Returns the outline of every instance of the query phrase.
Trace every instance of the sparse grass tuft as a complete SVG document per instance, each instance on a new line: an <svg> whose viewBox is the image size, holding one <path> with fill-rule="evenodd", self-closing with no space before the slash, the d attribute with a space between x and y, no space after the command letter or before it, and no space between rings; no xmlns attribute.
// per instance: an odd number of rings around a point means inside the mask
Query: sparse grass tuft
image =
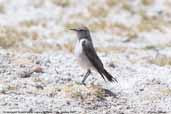
<svg viewBox="0 0 171 114"><path fill-rule="evenodd" d="M74 45L70 43L66 43L68 44L64 44L62 47L62 49L66 50L72 53L73 53L74 49Z"/></svg>
<svg viewBox="0 0 171 114"><path fill-rule="evenodd" d="M29 28L35 26L39 26L46 27L46 22L43 20L26 20L24 21L23 21L19 23L20 25L21 26Z"/></svg>
<svg viewBox="0 0 171 114"><path fill-rule="evenodd" d="M127 41L130 41L137 38L138 36L137 32L136 32L132 30L128 31L128 32L126 36L128 37Z"/></svg>
<svg viewBox="0 0 171 114"><path fill-rule="evenodd" d="M13 46L16 46L17 42L22 41L23 40L22 36L24 33L20 31L19 31L12 27L2 26L0 28L0 46L3 48L9 48Z"/></svg>
<svg viewBox="0 0 171 114"><path fill-rule="evenodd" d="M110 7L114 6L120 3L120 0L106 0L106 4Z"/></svg>
<svg viewBox="0 0 171 114"><path fill-rule="evenodd" d="M95 95L95 97L100 98L104 98L106 96L105 93L104 89L98 86L94 85L93 84L90 88L89 86L89 90L91 90L93 95Z"/></svg>
<svg viewBox="0 0 171 114"><path fill-rule="evenodd" d="M16 39L12 39L5 36L2 36L1 34L0 39L0 47L4 48L8 48L14 46L16 44L17 40Z"/></svg>
<svg viewBox="0 0 171 114"><path fill-rule="evenodd" d="M0 7L0 13L4 14L5 12L5 8L3 4L1 2Z"/></svg>
<svg viewBox="0 0 171 114"><path fill-rule="evenodd" d="M81 92L84 92L80 90L83 89L77 84L73 85L69 85L64 87L63 89L65 93L65 95L75 99L82 99L83 97L83 93Z"/></svg>
<svg viewBox="0 0 171 114"><path fill-rule="evenodd" d="M16 91L17 89L17 85L11 84L13 85L9 85L8 87L8 91Z"/></svg>
<svg viewBox="0 0 171 114"><path fill-rule="evenodd" d="M155 19L149 18L145 18L147 19L142 19L141 23L140 24L139 23L137 27L140 32L149 31L151 31L155 29L160 30L161 30L163 23L160 21Z"/></svg>
<svg viewBox="0 0 171 114"><path fill-rule="evenodd" d="M154 49L161 48L159 49L170 48L171 46L171 42L167 42L169 43L155 45L148 45L144 47L145 50ZM156 49L156 51L157 51L157 50Z"/></svg>
<svg viewBox="0 0 171 114"><path fill-rule="evenodd" d="M127 37L126 43L127 42L137 38L138 37L138 33L136 29L134 28L132 28L120 23L113 23L110 27L113 31L112 30L113 34L117 35L115 34L122 36Z"/></svg>
<svg viewBox="0 0 171 114"><path fill-rule="evenodd" d="M91 31L96 31L103 30L104 31L109 28L107 27L109 26L107 22L105 20L101 19L102 20L99 20L90 24L89 25L89 29L90 27Z"/></svg>
<svg viewBox="0 0 171 114"><path fill-rule="evenodd" d="M45 0L36 0L32 2L32 5L36 8L44 7L42 6L45 4Z"/></svg>
<svg viewBox="0 0 171 114"><path fill-rule="evenodd" d="M168 57L164 55L158 55L157 57L149 61L150 63L162 66L169 65L171 65L171 57Z"/></svg>
<svg viewBox="0 0 171 114"><path fill-rule="evenodd" d="M61 91L60 86L53 84L52 85L48 85L42 90L42 94L45 94L51 97L58 96L58 95L60 92ZM40 93L39 92L39 94L40 94Z"/></svg>
<svg viewBox="0 0 171 114"><path fill-rule="evenodd" d="M139 14L141 17L141 21L137 26L136 28L140 31L139 32L149 31L147 32L154 30L154 29L162 31L162 27L168 24L166 24L166 22L161 18L163 17L155 16L148 16L145 11L141 10L139 13Z"/></svg>
<svg viewBox="0 0 171 114"><path fill-rule="evenodd" d="M94 5L93 7L91 6L88 7L88 11L90 15L90 19L92 17L98 18L99 17L106 17L108 14L109 10L106 6L105 8L104 5Z"/></svg>
<svg viewBox="0 0 171 114"><path fill-rule="evenodd" d="M69 16L70 19L69 22L66 23L72 24L70 23L81 24L83 22L89 22L90 20L90 15L86 15L82 12L78 12L80 13L74 13ZM81 20L78 20L79 19ZM72 20L72 21L71 22L71 20Z"/></svg>
<svg viewBox="0 0 171 114"><path fill-rule="evenodd" d="M104 99L108 94L108 91L104 89L99 86L95 85L85 86L77 84L75 84L71 85L65 86L63 90L64 90L66 96L76 99L79 99L83 101L94 101L100 98L100 99Z"/></svg>
<svg viewBox="0 0 171 114"><path fill-rule="evenodd" d="M119 53L124 52L128 49L124 47L102 47L101 48L97 48L95 49L99 52L105 53L114 52L118 53L117 52Z"/></svg>
<svg viewBox="0 0 171 114"><path fill-rule="evenodd" d="M145 50L156 49L156 46L152 45L147 45L149 46L144 47Z"/></svg>
<svg viewBox="0 0 171 114"><path fill-rule="evenodd" d="M161 93L165 96L171 96L171 89L169 88L164 89L160 90Z"/></svg>
<svg viewBox="0 0 171 114"><path fill-rule="evenodd" d="M75 22L69 22L65 24L65 29L68 30L72 28L76 28L81 25L81 23Z"/></svg>
<svg viewBox="0 0 171 114"><path fill-rule="evenodd" d="M24 21L19 24L22 26L27 26L25 27L29 28L33 26L37 26L38 24L36 21L32 20L26 20L28 21Z"/></svg>
<svg viewBox="0 0 171 114"><path fill-rule="evenodd" d="M92 22L94 23L89 24L89 28L93 31L100 31L98 30L107 31L109 30L110 32L112 29L112 32L116 32L116 31L120 33L122 33L117 35L122 35L128 32L129 30L130 32L130 28L124 25L125 24L118 23L114 23L108 22L104 19L100 19L97 21ZM116 34L118 33L113 33Z"/></svg>
<svg viewBox="0 0 171 114"><path fill-rule="evenodd" d="M127 1L123 1L125 2L122 2L122 8L127 11L132 12L132 7Z"/></svg>
<svg viewBox="0 0 171 114"><path fill-rule="evenodd" d="M112 23L110 26L111 29L118 29L118 30L122 32L120 33L122 33L129 30L130 28L125 25L121 23Z"/></svg>
<svg viewBox="0 0 171 114"><path fill-rule="evenodd" d="M147 5L152 5L153 4L155 0L141 0L141 3L146 6Z"/></svg>
<svg viewBox="0 0 171 114"><path fill-rule="evenodd" d="M71 1L69 0L51 0L52 3L56 5L64 7L68 7L69 6Z"/></svg>
<svg viewBox="0 0 171 114"><path fill-rule="evenodd" d="M50 50L52 51L53 49L54 51L57 50L55 51L63 49L63 47L59 45L52 45L45 42L37 41L39 42L34 42L36 43L32 45L35 45L30 47L25 46L29 52L30 51L36 53L41 53L46 52Z"/></svg>

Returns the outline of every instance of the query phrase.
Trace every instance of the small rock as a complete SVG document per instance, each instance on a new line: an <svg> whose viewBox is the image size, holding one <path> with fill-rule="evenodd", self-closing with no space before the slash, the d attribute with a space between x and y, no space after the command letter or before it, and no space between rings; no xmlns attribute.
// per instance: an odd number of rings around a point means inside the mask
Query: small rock
<svg viewBox="0 0 171 114"><path fill-rule="evenodd" d="M43 73L44 72L42 67L40 66L35 66L32 68L32 72L41 73Z"/></svg>
<svg viewBox="0 0 171 114"><path fill-rule="evenodd" d="M116 68L116 67L112 62L111 64L110 62L109 67Z"/></svg>
<svg viewBox="0 0 171 114"><path fill-rule="evenodd" d="M68 106L69 105L72 104L68 101L66 102Z"/></svg>
<svg viewBox="0 0 171 114"><path fill-rule="evenodd" d="M20 77L22 78L26 78L30 77L33 72L31 71L22 71L24 72L20 73Z"/></svg>
<svg viewBox="0 0 171 114"><path fill-rule="evenodd" d="M33 112L33 109L31 107L28 112L31 113Z"/></svg>
<svg viewBox="0 0 171 114"><path fill-rule="evenodd" d="M144 91L144 88L140 88L142 89L139 89L139 91Z"/></svg>
<svg viewBox="0 0 171 114"><path fill-rule="evenodd" d="M43 85L39 85L41 84L37 85L36 86L37 89L42 89L43 90L44 89Z"/></svg>

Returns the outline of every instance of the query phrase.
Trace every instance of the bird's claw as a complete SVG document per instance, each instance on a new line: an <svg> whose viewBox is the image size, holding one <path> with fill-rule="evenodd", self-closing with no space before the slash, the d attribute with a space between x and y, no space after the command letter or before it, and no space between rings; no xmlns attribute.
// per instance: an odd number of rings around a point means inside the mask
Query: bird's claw
<svg viewBox="0 0 171 114"><path fill-rule="evenodd" d="M86 83L84 82L76 82L76 84L81 85L87 86L86 85Z"/></svg>
<svg viewBox="0 0 171 114"><path fill-rule="evenodd" d="M85 86L86 86L86 83L82 81L81 84Z"/></svg>

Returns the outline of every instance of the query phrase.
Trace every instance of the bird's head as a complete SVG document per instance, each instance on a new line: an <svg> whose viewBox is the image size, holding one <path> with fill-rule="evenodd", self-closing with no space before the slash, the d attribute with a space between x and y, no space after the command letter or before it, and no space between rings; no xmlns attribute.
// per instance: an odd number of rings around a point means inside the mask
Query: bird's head
<svg viewBox="0 0 171 114"><path fill-rule="evenodd" d="M91 39L89 30L86 26L82 25L76 28L70 29L71 30L76 32L79 39L87 38L86 39L88 38L89 39L90 37Z"/></svg>

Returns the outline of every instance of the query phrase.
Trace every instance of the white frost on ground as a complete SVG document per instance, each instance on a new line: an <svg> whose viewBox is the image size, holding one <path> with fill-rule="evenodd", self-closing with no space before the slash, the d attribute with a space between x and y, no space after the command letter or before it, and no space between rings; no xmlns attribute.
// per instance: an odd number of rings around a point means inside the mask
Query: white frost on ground
<svg viewBox="0 0 171 114"><path fill-rule="evenodd" d="M65 7L65 3L54 4L59 0L0 0L0 41L5 41L3 35L7 33L6 39L20 37L20 31L21 35L26 34L21 41L17 40L16 46L9 48L0 48L0 111L24 111L33 112L40 111L65 112L65 111L76 114L135 114L171 114L171 63L169 63L171 56L171 35L169 21L171 17L167 4L168 0L155 0L155 4L146 6L140 3L141 0L130 0L131 6L131 11L125 11L125 9L130 10L127 5L123 6L120 4L115 6L111 6L107 16L97 18L92 16L86 7L98 7L104 5L104 8L108 9L105 4L105 0L94 1L78 0L70 0L70 5ZM114 76L118 78L118 83L113 83L105 82L98 73L93 72L86 82L87 86L80 85L83 75L86 71L82 70L77 64L75 58L71 52L76 40L75 35L67 30L66 24L72 22L85 23L90 25L94 22L98 22L100 20L105 20L110 29L104 30L103 29L92 31L93 41L100 57L104 63L105 68ZM144 10L145 14L152 16L158 16L161 10L163 12L162 17L168 23L161 27L163 30L152 30L140 32L135 30L136 34L129 42L129 35L123 35L124 30L110 28L110 24L119 23L118 26L122 29L134 27L141 22L141 18L138 14L139 10ZM27 50L27 48L33 48L44 47L42 53L33 53ZM36 72L28 74L35 67L43 69L43 72ZM100 27L106 26L105 24L100 26ZM126 26L124 28L121 24ZM103 13L103 7L101 13ZM146 26L152 26L148 24ZM130 31L126 29L125 31Z"/></svg>

